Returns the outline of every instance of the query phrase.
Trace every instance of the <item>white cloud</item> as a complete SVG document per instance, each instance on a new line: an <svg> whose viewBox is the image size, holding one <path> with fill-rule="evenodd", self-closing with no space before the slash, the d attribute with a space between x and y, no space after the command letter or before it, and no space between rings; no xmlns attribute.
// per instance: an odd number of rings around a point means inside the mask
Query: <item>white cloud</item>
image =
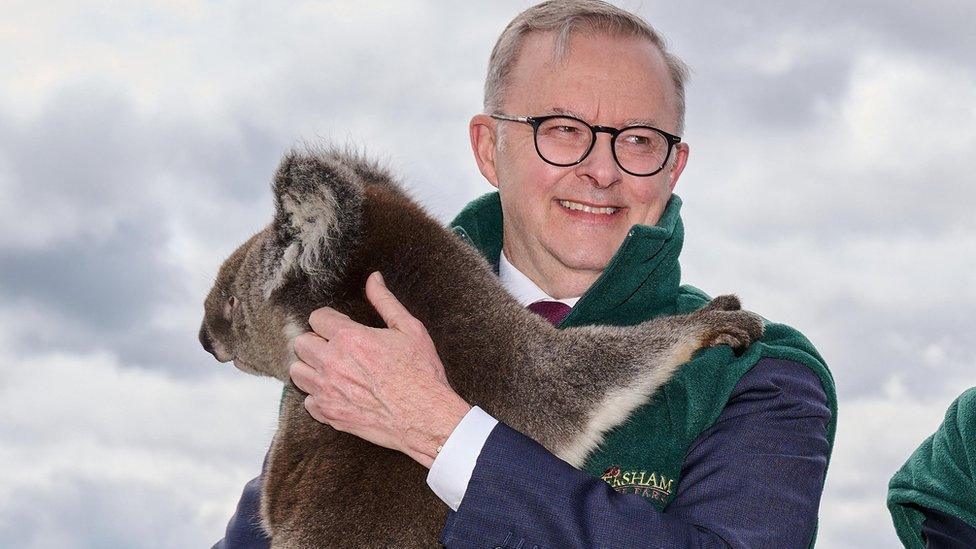
<svg viewBox="0 0 976 549"><path fill-rule="evenodd" d="M120 546L156 546L160 540L179 540L197 546L220 538L245 481L257 474L275 424L280 383L228 370L194 380L179 380L163 373L123 367L110 353L84 356L45 354L11 363L0 373L0 486L0 533L8 545L78 547L100 544L76 536L80 532L110 531ZM40 501L62 509L76 503L87 507L84 511L76 509L60 519L32 506ZM127 517L133 521L126 527L119 521ZM9 522L20 516L27 524ZM148 529L128 528L140 524ZM85 522L72 520L81 515Z"/></svg>
<svg viewBox="0 0 976 549"><path fill-rule="evenodd" d="M880 52L869 52L861 55L854 72L850 95L841 108L844 137L840 150L847 153L845 160L863 170L878 169L917 172L934 162L957 158L968 160L976 143L976 76L959 70L958 66L919 56L894 56Z"/></svg>
<svg viewBox="0 0 976 549"><path fill-rule="evenodd" d="M887 237L938 230L973 230L969 204L976 199L976 189L969 185L967 175L976 169L976 73L954 64L896 52L855 51L845 92L805 126L785 129L765 126L761 117L750 127L714 125L691 135L693 157L677 191L707 210L707 218L741 234L754 226L753 234L767 232L765 227L776 227L777 232L846 239L852 233L872 232Z"/></svg>

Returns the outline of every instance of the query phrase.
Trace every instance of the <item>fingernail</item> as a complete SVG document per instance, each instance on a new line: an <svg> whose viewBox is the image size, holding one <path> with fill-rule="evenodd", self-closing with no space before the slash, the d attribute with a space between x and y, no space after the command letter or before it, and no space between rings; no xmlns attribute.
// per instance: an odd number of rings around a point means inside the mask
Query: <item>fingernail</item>
<svg viewBox="0 0 976 549"><path fill-rule="evenodd" d="M377 278L379 283L384 286L386 286L385 283L385 281L382 275L379 271L376 271Z"/></svg>

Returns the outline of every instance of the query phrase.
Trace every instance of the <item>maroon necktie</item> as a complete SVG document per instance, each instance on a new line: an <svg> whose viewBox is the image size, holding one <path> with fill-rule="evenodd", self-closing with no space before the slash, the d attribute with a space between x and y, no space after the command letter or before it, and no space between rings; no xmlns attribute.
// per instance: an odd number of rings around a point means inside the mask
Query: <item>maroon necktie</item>
<svg viewBox="0 0 976 549"><path fill-rule="evenodd" d="M568 305L564 303L556 301L539 301L529 305L527 308L531 311L541 316L556 326L568 315L572 308Z"/></svg>

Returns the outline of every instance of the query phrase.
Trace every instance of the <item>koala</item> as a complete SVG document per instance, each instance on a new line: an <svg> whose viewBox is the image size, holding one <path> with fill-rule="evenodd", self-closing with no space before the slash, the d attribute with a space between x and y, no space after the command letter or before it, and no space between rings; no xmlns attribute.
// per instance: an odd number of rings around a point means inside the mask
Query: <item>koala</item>
<svg viewBox="0 0 976 549"><path fill-rule="evenodd" d="M288 367L296 358L290 341L308 329L310 312L327 305L368 326L385 326L364 296L365 279L372 271L381 271L389 289L430 332L451 385L462 397L535 440L573 466L580 467L608 430L620 424L700 348L727 343L739 352L763 334L762 318L742 310L735 296L721 296L692 314L657 318L632 327L593 326L558 329L521 305L502 287L488 262L470 245L434 220L406 195L389 172L353 153L331 149L290 152L284 157L273 179L275 214L271 223L244 243L223 263L207 299L199 337L203 347L221 362L231 362L244 372L275 377L285 383L277 428L268 456L262 484L261 518L274 547L435 547L448 509L425 485L427 470L403 454L370 443L315 421L302 405L305 395L289 380Z"/></svg>

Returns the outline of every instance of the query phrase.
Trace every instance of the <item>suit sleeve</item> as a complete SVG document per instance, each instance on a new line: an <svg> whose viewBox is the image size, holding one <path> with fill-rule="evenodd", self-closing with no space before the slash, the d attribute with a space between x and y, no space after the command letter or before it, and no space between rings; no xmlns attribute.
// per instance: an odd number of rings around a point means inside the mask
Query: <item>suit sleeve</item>
<svg viewBox="0 0 976 549"><path fill-rule="evenodd" d="M225 537L213 545L212 549L270 549L270 539L260 525L260 504L262 476L260 475L246 484L243 491L235 513L229 521L225 531Z"/></svg>
<svg viewBox="0 0 976 549"><path fill-rule="evenodd" d="M807 547L814 535L829 450L826 430L831 415L820 380L804 365L785 360L763 359L739 381L718 421L695 440L685 459L675 498L663 513L639 496L619 494L603 482L571 467L530 439L501 423L494 428L483 448L458 511L450 514L440 540L448 547L647 547L670 548L701 547Z"/></svg>

